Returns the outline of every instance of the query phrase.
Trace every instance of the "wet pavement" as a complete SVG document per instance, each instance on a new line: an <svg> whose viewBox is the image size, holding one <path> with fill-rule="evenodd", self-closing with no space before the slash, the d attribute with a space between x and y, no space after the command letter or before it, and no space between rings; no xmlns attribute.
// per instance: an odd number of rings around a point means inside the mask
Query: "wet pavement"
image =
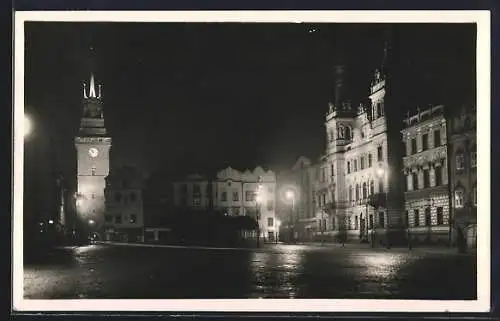
<svg viewBox="0 0 500 321"><path fill-rule="evenodd" d="M42 261L24 264L24 294L26 299L60 299L83 298L110 299L159 299L182 298L196 299L213 298L322 298L410 299L471 300L476 299L476 256L451 252L396 249L377 249L330 246L294 245L274 245L258 249L223 249L114 246L104 245L91 245L68 249L53 254Z"/></svg>

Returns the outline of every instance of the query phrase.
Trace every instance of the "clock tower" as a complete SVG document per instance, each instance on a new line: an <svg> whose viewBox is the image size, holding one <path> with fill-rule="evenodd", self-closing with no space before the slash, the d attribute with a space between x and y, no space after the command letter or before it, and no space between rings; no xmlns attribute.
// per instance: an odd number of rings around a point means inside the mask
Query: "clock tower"
<svg viewBox="0 0 500 321"><path fill-rule="evenodd" d="M83 107L83 112L78 135L75 139L75 144L77 155L77 185L76 204L77 216L87 231L94 232L99 231L102 227L104 222L105 200L104 192L105 186L105 179L109 172L109 155L111 144L111 138L107 134L104 121L102 95L102 85L96 83L93 73L91 74L89 83L83 83L83 95L82 99Z"/></svg>

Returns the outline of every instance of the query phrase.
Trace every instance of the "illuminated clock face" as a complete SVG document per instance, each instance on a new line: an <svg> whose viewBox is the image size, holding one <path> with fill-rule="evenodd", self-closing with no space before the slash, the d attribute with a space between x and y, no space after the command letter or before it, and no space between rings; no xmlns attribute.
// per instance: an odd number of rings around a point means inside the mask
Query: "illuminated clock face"
<svg viewBox="0 0 500 321"><path fill-rule="evenodd" d="M89 151L89 155L93 158L97 157L98 153L98 150L95 148L90 148Z"/></svg>

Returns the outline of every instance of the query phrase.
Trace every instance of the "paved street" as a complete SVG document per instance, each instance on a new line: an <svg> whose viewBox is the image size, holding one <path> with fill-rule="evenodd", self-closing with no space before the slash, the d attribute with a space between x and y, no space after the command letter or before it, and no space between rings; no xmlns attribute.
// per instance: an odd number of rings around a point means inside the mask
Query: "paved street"
<svg viewBox="0 0 500 321"><path fill-rule="evenodd" d="M397 249L373 249L348 246L344 248L337 246L291 245L273 245L258 249L217 249L170 247L150 247L91 245L69 249L52 256L43 262L25 264L24 287L25 299L107 298L324 298L475 299L476 277L476 256L437 251Z"/></svg>

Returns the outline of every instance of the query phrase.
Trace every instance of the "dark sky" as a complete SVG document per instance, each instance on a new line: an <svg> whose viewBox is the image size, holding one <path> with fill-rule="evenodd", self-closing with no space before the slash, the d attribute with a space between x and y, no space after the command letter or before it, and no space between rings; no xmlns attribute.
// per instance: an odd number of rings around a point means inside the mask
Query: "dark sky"
<svg viewBox="0 0 500 321"><path fill-rule="evenodd" d="M362 24L232 24L112 23L54 23L34 22L26 24L26 78L25 87L27 111L35 115L38 136L52 136L57 169L73 177L76 165L73 139L77 132L81 113L82 81L87 80L91 69L103 84L104 114L108 131L113 139L111 166L134 163L148 172L173 169L177 172L220 168L227 165L242 169L263 165L278 169L290 166L300 154L316 159L324 149L324 119L328 101L333 101L334 69L336 63L342 59L348 66L348 96L355 100L368 96L370 75L381 63L386 25ZM474 95L475 49L475 25L425 25L409 24L392 26L395 65L405 84L407 101L400 108L409 108L418 103L441 103L444 97L454 97L459 101ZM92 68L88 61L90 45L94 47ZM51 154L39 144L45 159ZM34 134L32 140L42 139Z"/></svg>

